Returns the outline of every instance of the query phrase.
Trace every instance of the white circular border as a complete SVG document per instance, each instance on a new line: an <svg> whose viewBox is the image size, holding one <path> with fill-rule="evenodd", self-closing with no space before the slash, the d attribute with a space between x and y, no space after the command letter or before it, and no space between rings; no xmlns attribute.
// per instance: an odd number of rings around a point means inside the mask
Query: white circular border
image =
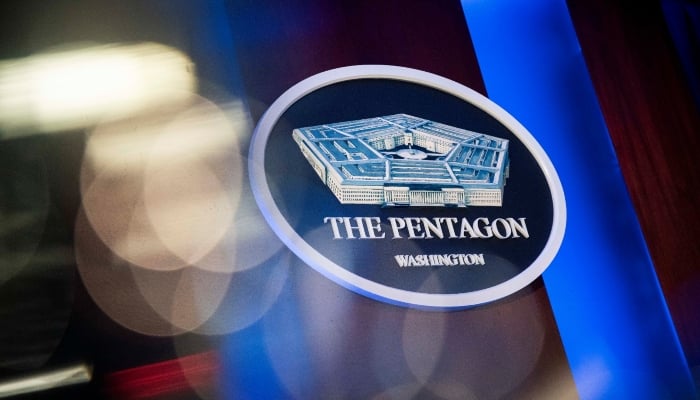
<svg viewBox="0 0 700 400"><path fill-rule="evenodd" d="M328 278L349 289L372 298L394 304L429 309L451 309L464 308L501 299L525 287L541 275L550 264L558 251L563 239L566 222L566 209L562 185L551 161L532 135L516 119L490 100L477 92L461 84L428 72L403 67L383 65L356 65L329 70L310 77L298 83L289 89L272 104L262 117L254 131L249 152L249 168L252 191L265 218L277 235L296 255L313 268ZM551 191L553 206L552 230L543 250L530 266L511 279L489 288L464 293L448 294L433 294L408 291L383 285L354 274L328 259L311 246L292 228L276 206L268 185L264 168L266 144L272 130L283 113L298 100L317 89L340 82L357 79L387 79L411 82L443 91L477 106L497 120L518 137L534 157L544 174Z"/></svg>

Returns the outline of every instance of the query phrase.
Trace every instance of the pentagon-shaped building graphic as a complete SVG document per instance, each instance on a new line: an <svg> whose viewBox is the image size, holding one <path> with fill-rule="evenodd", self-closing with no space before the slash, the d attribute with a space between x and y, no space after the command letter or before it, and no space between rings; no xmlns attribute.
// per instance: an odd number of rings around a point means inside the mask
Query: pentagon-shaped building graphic
<svg viewBox="0 0 700 400"><path fill-rule="evenodd" d="M502 206L503 191L509 171L508 140L479 133L404 114L386 116L298 128L293 130L293 137L301 151L323 182L342 204L376 204L384 206Z"/></svg>

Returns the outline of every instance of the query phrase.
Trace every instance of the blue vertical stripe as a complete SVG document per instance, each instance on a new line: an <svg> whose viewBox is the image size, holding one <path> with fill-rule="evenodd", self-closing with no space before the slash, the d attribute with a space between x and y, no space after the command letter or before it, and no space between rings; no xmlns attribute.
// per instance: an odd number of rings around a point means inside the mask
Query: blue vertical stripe
<svg viewBox="0 0 700 400"><path fill-rule="evenodd" d="M462 0L463 7L489 97L508 111L532 133L552 159L563 185L567 203L567 231L559 254L543 276L579 395L584 399L691 399L696 397L696 391L672 323L619 169L616 157L592 87L566 5L564 0Z"/></svg>

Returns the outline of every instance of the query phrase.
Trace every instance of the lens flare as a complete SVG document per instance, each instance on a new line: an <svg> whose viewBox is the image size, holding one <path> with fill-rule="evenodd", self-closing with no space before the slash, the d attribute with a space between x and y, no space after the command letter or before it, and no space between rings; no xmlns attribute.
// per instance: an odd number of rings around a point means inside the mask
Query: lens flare
<svg viewBox="0 0 700 400"><path fill-rule="evenodd" d="M86 215L103 242L122 258L141 267L161 271L177 270L190 265L216 272L230 272L237 268L229 256L234 250L236 230L231 229L241 192L243 177L242 156L238 148L239 137L247 135L249 127L247 116L239 102L227 105L224 110L206 99L193 95L187 107L124 121L102 124L93 131L86 146L85 159L81 173L81 186L83 205Z"/></svg>
<svg viewBox="0 0 700 400"><path fill-rule="evenodd" d="M227 291L231 278L231 274L216 273L192 267L185 268L177 271L156 271L132 266L131 270L136 286L143 298L159 316L170 323L180 331L192 331L207 321L213 314L219 306Z"/></svg>
<svg viewBox="0 0 700 400"><path fill-rule="evenodd" d="M223 335L239 331L248 327L263 318L277 301L287 281L289 273L289 253L280 252L256 266L245 270L233 273L227 291L218 308L206 322L194 330L195 333L206 335Z"/></svg>
<svg viewBox="0 0 700 400"><path fill-rule="evenodd" d="M231 118L215 104L203 98L197 98L187 109L179 113L165 126L156 139L150 152L145 170L143 197L149 220L160 240L170 251L188 264L211 271L228 272L235 270L235 265L226 259L216 258L202 259L219 244L226 246L225 235L235 235L236 230L230 229L240 199L243 179L243 158L238 146L239 137L248 132L248 121L240 103L226 106Z"/></svg>
<svg viewBox="0 0 700 400"><path fill-rule="evenodd" d="M114 321L126 328L145 335L154 336L171 336L182 333L183 329L178 328L157 313L140 292L128 262L115 255L93 230L91 225L84 213L80 212L76 218L75 229L75 252L78 271L85 288L99 308Z"/></svg>
<svg viewBox="0 0 700 400"><path fill-rule="evenodd" d="M0 127L8 137L34 131L50 132L87 127L99 121L124 118L160 107L175 105L185 100L197 88L193 64L187 56L175 49L157 43L117 44L87 47L64 51L57 51L34 55L20 60L0 62Z"/></svg>

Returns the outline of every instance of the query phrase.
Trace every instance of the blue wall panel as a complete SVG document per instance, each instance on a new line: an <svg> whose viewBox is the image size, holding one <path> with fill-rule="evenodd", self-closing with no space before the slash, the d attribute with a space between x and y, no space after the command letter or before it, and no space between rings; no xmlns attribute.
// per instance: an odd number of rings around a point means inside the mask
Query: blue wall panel
<svg viewBox="0 0 700 400"><path fill-rule="evenodd" d="M547 289L579 393L583 399L620 398L651 399L671 398L675 399L696 398L695 390L620 172L616 157L591 84L565 2L558 0L523 1L519 0L475 1L463 0L463 6L489 97L504 108L528 128L552 159L564 187L568 210L567 231L560 252L544 276Z"/></svg>

